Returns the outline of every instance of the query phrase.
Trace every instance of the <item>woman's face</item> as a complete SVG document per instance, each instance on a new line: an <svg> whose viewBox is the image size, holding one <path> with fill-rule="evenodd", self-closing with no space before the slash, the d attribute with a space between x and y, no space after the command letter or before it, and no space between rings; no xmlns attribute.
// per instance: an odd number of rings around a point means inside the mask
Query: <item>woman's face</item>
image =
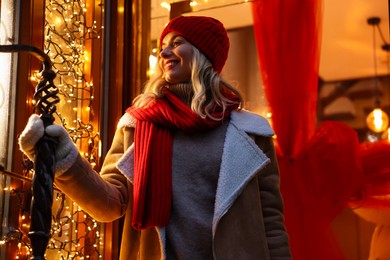
<svg viewBox="0 0 390 260"><path fill-rule="evenodd" d="M173 32L166 35L162 41L160 54L159 65L163 72L164 77L167 82L172 84L181 83L187 83L191 81L191 64L193 56L193 49L192 45L181 36Z"/></svg>

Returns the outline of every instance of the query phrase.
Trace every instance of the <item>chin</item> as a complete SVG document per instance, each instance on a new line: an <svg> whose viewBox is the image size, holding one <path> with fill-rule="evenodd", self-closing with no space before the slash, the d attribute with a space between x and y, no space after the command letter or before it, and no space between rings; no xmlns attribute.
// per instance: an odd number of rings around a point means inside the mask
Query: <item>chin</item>
<svg viewBox="0 0 390 260"><path fill-rule="evenodd" d="M187 82L183 80L173 79L166 79L167 83L172 84L176 84L185 83Z"/></svg>

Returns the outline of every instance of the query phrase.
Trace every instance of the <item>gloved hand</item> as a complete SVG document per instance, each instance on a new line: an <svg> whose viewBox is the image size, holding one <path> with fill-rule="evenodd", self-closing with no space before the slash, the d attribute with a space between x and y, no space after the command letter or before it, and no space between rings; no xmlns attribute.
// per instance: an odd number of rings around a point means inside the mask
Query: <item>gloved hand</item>
<svg viewBox="0 0 390 260"><path fill-rule="evenodd" d="M67 171L75 162L79 152L74 142L73 142L65 128L61 125L52 124L46 127L46 134L53 137L56 137L58 141L55 154L56 156L56 174L57 176Z"/></svg>
<svg viewBox="0 0 390 260"><path fill-rule="evenodd" d="M55 153L56 159L56 175L61 174L65 172L72 166L76 159L79 153L77 147L71 139L65 128L60 125L53 124L46 127L46 134L50 136L55 137L58 141ZM22 152L26 154L29 159L33 161L35 154L35 146L39 139L43 136L44 130L43 122L37 114L33 114L29 119L25 129L24 129L19 138L19 145Z"/></svg>

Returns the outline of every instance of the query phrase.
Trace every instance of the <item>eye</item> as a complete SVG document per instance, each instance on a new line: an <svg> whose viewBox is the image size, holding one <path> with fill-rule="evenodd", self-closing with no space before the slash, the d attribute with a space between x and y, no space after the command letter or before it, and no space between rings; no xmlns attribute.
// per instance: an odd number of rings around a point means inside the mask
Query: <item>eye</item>
<svg viewBox="0 0 390 260"><path fill-rule="evenodd" d="M182 40L174 40L172 44L173 47L176 47L184 43L183 42Z"/></svg>

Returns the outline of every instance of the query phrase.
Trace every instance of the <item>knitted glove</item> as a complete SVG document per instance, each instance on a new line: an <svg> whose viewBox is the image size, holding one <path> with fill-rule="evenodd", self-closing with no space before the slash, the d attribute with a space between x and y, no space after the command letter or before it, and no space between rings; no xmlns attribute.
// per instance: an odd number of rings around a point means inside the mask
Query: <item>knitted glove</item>
<svg viewBox="0 0 390 260"><path fill-rule="evenodd" d="M64 127L60 125L53 124L46 127L46 134L50 136L55 137L58 141L55 154L56 156L56 176L57 176L67 171L74 163L76 159L79 154L79 152L75 144L70 137L68 133Z"/></svg>
<svg viewBox="0 0 390 260"><path fill-rule="evenodd" d="M19 137L18 141L20 149L31 161L34 161L35 151L35 144L41 139L44 134L44 126L43 122L38 115L34 114L32 115L31 115L25 128Z"/></svg>
<svg viewBox="0 0 390 260"><path fill-rule="evenodd" d="M56 148L55 154L56 158L56 167L55 171L57 176L65 172L72 166L76 159L79 153L77 148L69 136L66 130L62 126L58 125L51 125L46 127L46 134L50 136L55 137L58 141ZM35 151L35 145L42 137L45 131L44 127L43 122L37 114L33 114L29 119L25 129L24 129L19 138L19 146L21 150L30 160L34 161Z"/></svg>

